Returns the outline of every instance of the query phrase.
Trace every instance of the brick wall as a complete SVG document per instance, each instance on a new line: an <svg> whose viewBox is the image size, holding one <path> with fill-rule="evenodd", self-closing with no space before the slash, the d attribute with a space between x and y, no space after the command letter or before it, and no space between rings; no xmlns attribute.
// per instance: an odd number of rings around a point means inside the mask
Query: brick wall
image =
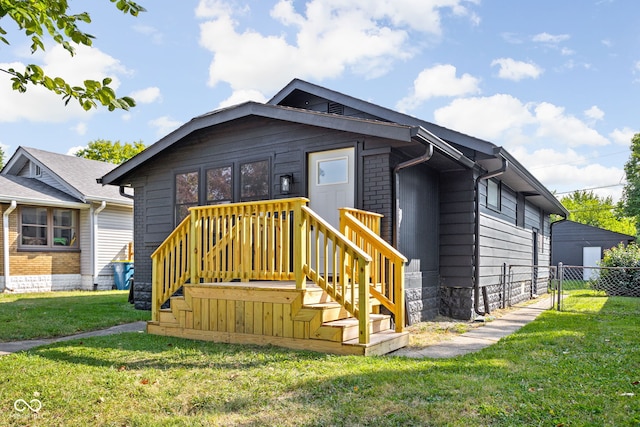
<svg viewBox="0 0 640 427"><path fill-rule="evenodd" d="M67 251L18 251L18 211L16 208L9 216L9 232L10 274L13 276L25 276L68 274L80 274L80 251L75 251L71 252Z"/></svg>
<svg viewBox="0 0 640 427"><path fill-rule="evenodd" d="M390 243L392 238L393 195L392 183L392 173L390 165L389 153L381 153L383 154L365 155L363 169L364 182L363 189L363 210L374 212L384 215L381 221L381 237Z"/></svg>

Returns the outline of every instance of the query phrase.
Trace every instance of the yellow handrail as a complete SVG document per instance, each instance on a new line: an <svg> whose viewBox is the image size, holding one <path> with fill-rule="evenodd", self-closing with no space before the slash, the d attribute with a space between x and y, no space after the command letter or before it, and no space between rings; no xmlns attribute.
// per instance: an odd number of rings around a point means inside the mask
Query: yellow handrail
<svg viewBox="0 0 640 427"><path fill-rule="evenodd" d="M178 226L152 254L152 320L158 321L159 311L163 303L169 299L183 284L190 280L189 247L189 232L191 224L191 217L186 217Z"/></svg>
<svg viewBox="0 0 640 427"><path fill-rule="evenodd" d="M306 260L302 265L305 276L322 288L337 302L341 305L359 321L359 343L369 343L369 328L370 298L368 286L371 257L306 206L301 206L301 223L304 224L300 234L308 237L303 253L307 253Z"/></svg>
<svg viewBox="0 0 640 427"><path fill-rule="evenodd" d="M348 213L357 219L376 234L379 235L381 234L381 219L384 215L377 213L361 210L353 208L340 208L339 210L341 215L344 213Z"/></svg>
<svg viewBox="0 0 640 427"><path fill-rule="evenodd" d="M340 232L373 258L370 271L371 279L370 293L394 315L396 332L402 332L404 328L405 318L404 293L404 264L408 261L405 257L352 214L352 210L340 209Z"/></svg>
<svg viewBox="0 0 640 427"><path fill-rule="evenodd" d="M347 229L353 241L334 228L307 207L308 199L304 198L285 199L195 207L190 208L190 213L152 255L153 275L152 320L158 320L161 306L185 283L209 283L233 280L295 280L297 289L304 289L308 280L315 282L359 321L360 343L369 343L369 326L370 298L375 297L396 315L396 325L402 324L404 304L394 300L404 293L401 278L403 263L380 261L376 264L374 257L384 255L385 259L405 259L391 247L387 245L355 216L363 219L379 230L380 215L349 209L340 214L350 221ZM370 286L374 274L373 283L382 283L380 290ZM387 272L393 272L393 280L386 281Z"/></svg>

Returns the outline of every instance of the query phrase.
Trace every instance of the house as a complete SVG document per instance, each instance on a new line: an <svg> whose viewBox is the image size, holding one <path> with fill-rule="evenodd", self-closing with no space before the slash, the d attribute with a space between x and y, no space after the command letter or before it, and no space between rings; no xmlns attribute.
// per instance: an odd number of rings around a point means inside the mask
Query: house
<svg viewBox="0 0 640 427"><path fill-rule="evenodd" d="M36 292L40 291L112 289L114 282L113 261L128 259L133 238L133 200L112 187L104 187L96 183L96 179L114 168L112 164L20 146L0 172L0 210L2 217L0 248L0 292Z"/></svg>
<svg viewBox="0 0 640 427"><path fill-rule="evenodd" d="M199 238L215 220L200 222L189 232L181 221L190 214L195 222L205 210L221 203L249 203L305 197L311 210L336 228L341 230L339 208L351 208L379 215L379 238L404 257L402 290L407 302L396 301L406 319L394 318L396 326L431 319L439 314L467 320L500 306L503 297L503 264L550 265L550 214L568 215L557 199L507 151L493 144L296 78L266 103L249 102L200 115L101 178L101 183L133 189L135 209L136 293L137 307L156 308L171 296L167 294L157 301L150 290L167 288L155 275L167 277L150 259L163 251L167 237L178 246L161 263L192 261L192 275L202 267L189 256L217 251L217 268L231 252L230 231L218 232L209 248L179 248L186 240ZM305 264L300 275L331 269L336 256L330 254L331 264L321 264L327 251L314 235L313 225L302 237L302 244L311 240L301 256L313 258L317 252L317 269ZM180 326L197 323L194 308L178 313ZM253 217L280 218L285 212L264 213L255 208ZM228 272L218 277L239 279L258 276L234 276ZM236 219L229 227L236 229L241 213L234 213ZM303 214L301 219L292 216L296 226L307 220ZM389 275L385 267L376 266L376 272ZM183 267L179 272L187 277L189 268ZM199 289L192 295L203 295L205 290ZM294 245L293 256L301 250ZM202 331L189 336L204 336ZM260 232L253 230L251 239Z"/></svg>
<svg viewBox="0 0 640 427"><path fill-rule="evenodd" d="M552 238L551 242L552 252L552 265L558 265L561 261L565 266L595 267L599 261L603 258L604 250L609 249L621 243L625 245L636 241L636 237L607 230L600 228L568 220L562 220L553 223L551 226L552 230Z"/></svg>

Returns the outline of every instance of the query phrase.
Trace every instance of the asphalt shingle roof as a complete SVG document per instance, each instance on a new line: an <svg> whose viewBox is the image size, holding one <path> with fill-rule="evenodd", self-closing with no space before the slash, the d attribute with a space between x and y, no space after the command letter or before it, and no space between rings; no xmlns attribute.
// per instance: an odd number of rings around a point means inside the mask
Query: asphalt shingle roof
<svg viewBox="0 0 640 427"><path fill-rule="evenodd" d="M33 200L39 200L45 203L81 203L81 201L68 194L63 192L35 179L31 178L9 175L0 175L0 200L5 199L17 199L30 201Z"/></svg>

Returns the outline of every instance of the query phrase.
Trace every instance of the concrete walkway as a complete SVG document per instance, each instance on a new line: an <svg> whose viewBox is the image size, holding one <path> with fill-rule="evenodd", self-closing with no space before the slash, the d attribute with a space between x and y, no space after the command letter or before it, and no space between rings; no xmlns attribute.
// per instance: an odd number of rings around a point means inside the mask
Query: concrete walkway
<svg viewBox="0 0 640 427"><path fill-rule="evenodd" d="M130 332L145 331L146 327L146 321L140 321L132 323L115 326L107 329L100 330L82 333L70 336L47 339L40 339L11 342L0 342L0 356L7 355L15 352L27 350L38 346L47 345L52 343L76 339L80 339L88 337L109 335L124 332Z"/></svg>
<svg viewBox="0 0 640 427"><path fill-rule="evenodd" d="M513 333L526 324L534 320L540 314L551 307L551 301L550 296L546 295L541 297L533 303L516 307L505 315L484 324L465 333L455 336L450 340L418 348L410 348L406 347L389 354L389 356L401 356L415 358L448 358L478 351L497 342L503 337Z"/></svg>
<svg viewBox="0 0 640 427"><path fill-rule="evenodd" d="M419 348L410 348L406 347L389 354L389 356L402 356L416 358L448 358L477 351L497 342L503 337L512 333L533 320L541 313L551 307L551 298L547 295L540 298L533 303L525 306L520 306L498 318L473 329L463 334L457 335L450 340ZM107 329L82 333L65 337L46 339L29 340L13 342L0 342L0 356L30 349L35 347L68 340L97 336L101 336L125 332L145 331L146 322L140 321L138 322L116 326Z"/></svg>

